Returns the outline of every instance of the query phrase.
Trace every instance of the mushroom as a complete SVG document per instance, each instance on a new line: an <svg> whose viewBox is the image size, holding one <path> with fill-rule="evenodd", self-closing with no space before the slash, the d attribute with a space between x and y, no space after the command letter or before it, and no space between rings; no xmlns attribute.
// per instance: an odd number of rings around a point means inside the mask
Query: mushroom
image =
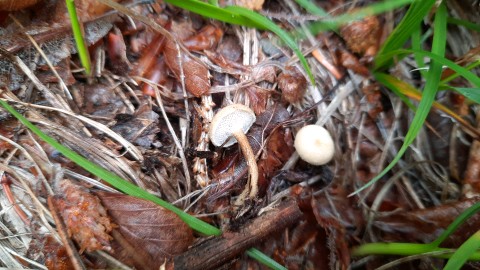
<svg viewBox="0 0 480 270"><path fill-rule="evenodd" d="M295 148L301 159L313 165L323 165L329 162L333 157L335 149L333 140L328 131L324 128L318 125L307 125L300 129L297 134L295 140L294 144Z"/></svg>
<svg viewBox="0 0 480 270"><path fill-rule="evenodd" d="M211 142L216 146L228 147L237 142L238 142L245 158L247 162L249 178L249 188L248 185L239 197L245 197L249 189L249 198L254 198L258 192L258 169L255 156L246 136L247 132L256 119L254 112L247 106L240 104L232 104L221 109L213 118L209 130L209 137ZM242 198L238 201L241 201L245 198Z"/></svg>

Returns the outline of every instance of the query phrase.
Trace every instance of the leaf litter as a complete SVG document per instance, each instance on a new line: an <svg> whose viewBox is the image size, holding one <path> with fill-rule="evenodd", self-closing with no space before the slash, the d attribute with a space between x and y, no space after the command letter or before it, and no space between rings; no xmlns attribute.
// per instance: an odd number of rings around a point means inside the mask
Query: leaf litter
<svg viewBox="0 0 480 270"><path fill-rule="evenodd" d="M377 83L369 71L372 59L384 37L391 31L393 18L401 13L379 15L346 25L337 34L325 33L309 37L300 44L308 59L318 84L311 87L294 55L269 33L211 21L161 2L129 3L137 17L108 9L95 1L83 0L80 11L97 76L88 78L78 71L80 66L69 30L62 1L46 1L31 9L11 12L1 11L0 28L2 55L0 62L0 95L45 132L95 163L222 229L224 236L208 239L195 233L174 214L147 201L111 192L111 188L81 169L27 131L0 108L0 153L2 181L1 209L0 266L16 268L80 269L87 268L157 269L161 266L178 268L192 260L206 270L226 264L235 269L264 269L258 263L242 255L247 248L256 247L289 269L363 268L372 269L387 262L389 258L371 258L360 260L351 257L350 249L362 243L378 241L427 242L434 240L461 211L477 201L478 189L478 145L461 126L445 118L439 111L432 111L412 150L385 181L359 196L347 196L378 174L398 150L398 142L407 132L405 121L412 113L394 96ZM245 103L254 110L257 120L247 137L256 155L260 173L258 198L238 207L233 204L247 182L247 164L236 145L224 150L212 148L205 135L212 115L218 109L231 103ZM311 123L323 124L334 137L336 148L335 160L318 168L298 159L292 144L299 127ZM301 14L293 2L287 0L281 5L255 0L255 8L272 15L283 28L291 30L305 22L297 19ZM471 106L454 94L439 95L438 102L477 125ZM458 247L478 226L477 214L447 240L444 247ZM397 63L393 72L414 85L419 83L409 58ZM69 90L68 95L26 35L30 35L40 46ZM450 45L454 59L467 59L473 48L454 43ZM327 11L340 14L353 11L343 7L343 1L320 2ZM422 259L424 267L442 267L442 261ZM451 8L462 14L469 14L455 1L450 1ZM215 262L209 261L209 246L215 247ZM470 44L479 44L470 33L463 32ZM50 196L55 207L48 211L46 201ZM23 29L4 13L21 21ZM65 224L66 238L62 236L61 222Z"/></svg>

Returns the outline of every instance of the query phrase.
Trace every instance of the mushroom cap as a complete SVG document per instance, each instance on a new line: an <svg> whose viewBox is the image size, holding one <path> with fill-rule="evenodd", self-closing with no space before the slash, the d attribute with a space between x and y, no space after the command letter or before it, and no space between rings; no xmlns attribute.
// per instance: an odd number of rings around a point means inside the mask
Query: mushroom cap
<svg viewBox="0 0 480 270"><path fill-rule="evenodd" d="M300 129L297 134L295 140L294 144L295 148L301 159L313 165L323 165L329 162L333 157L335 149L333 140L328 131L324 128L320 126L316 125L307 125Z"/></svg>
<svg viewBox="0 0 480 270"><path fill-rule="evenodd" d="M256 119L254 112L248 107L244 105L240 104L233 104L222 108L213 118L209 130L209 137L212 143L216 146L222 146L227 147L237 142L237 140L233 136L233 132L240 131L245 134L249 129Z"/></svg>

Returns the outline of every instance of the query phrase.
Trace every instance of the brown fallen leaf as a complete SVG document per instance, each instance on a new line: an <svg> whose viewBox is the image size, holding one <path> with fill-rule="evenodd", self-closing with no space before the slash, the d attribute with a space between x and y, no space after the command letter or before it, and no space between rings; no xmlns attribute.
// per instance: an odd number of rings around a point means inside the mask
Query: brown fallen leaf
<svg viewBox="0 0 480 270"><path fill-rule="evenodd" d="M166 39L163 54L164 52L165 62L178 80L181 81L181 68L183 68L183 72L186 90L193 95L197 97L207 93L210 89L209 72L206 66L192 57L187 53L182 51L182 49L178 50L176 45L173 41Z"/></svg>
<svg viewBox="0 0 480 270"><path fill-rule="evenodd" d="M217 46L223 35L222 29L212 25L206 25L194 35L188 38L183 41L184 46L189 50L197 51L208 50L215 48Z"/></svg>
<svg viewBox="0 0 480 270"><path fill-rule="evenodd" d="M111 251L110 240L112 239L109 233L115 226L108 217L105 209L101 204L99 199L83 187L75 184L67 180L62 180L56 187L56 194L52 199L67 227L68 233L80 246L80 254L85 250L89 252L100 250Z"/></svg>
<svg viewBox="0 0 480 270"><path fill-rule="evenodd" d="M109 214L118 226L118 231L126 242L129 250L138 254L128 254L132 257L137 256L143 258L142 265L135 264L136 268L151 269L159 269L166 259L169 259L187 250L193 241L193 232L176 214L157 205L149 201L121 194L116 194L105 192L97 192L96 194L100 197L103 204L108 210Z"/></svg>

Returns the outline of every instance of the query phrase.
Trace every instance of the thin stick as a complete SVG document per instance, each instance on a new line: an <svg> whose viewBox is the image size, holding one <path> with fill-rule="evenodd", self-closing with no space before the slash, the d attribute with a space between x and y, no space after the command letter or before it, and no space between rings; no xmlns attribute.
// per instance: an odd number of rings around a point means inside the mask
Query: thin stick
<svg viewBox="0 0 480 270"><path fill-rule="evenodd" d="M224 237L216 237L208 240L180 255L174 258L175 269L203 270L214 269L233 259L253 245L259 243L273 233L280 231L294 224L299 221L302 214L294 200L288 200L283 202L275 209L255 219L249 224L244 227L241 231L226 233Z"/></svg>

